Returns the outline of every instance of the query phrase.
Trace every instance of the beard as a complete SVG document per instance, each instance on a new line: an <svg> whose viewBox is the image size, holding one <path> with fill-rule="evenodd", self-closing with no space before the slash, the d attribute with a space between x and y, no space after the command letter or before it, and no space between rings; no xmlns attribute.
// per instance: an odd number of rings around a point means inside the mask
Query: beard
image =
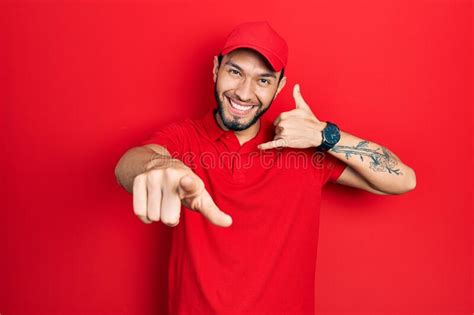
<svg viewBox="0 0 474 315"><path fill-rule="evenodd" d="M256 106L257 110L253 117L246 123L241 121L242 117L233 118L229 119L225 116L224 111L224 106L223 102L225 101L225 94L224 97L224 101L220 100L219 94L217 90L217 79L214 88L214 94L217 104L217 111L221 118L221 120L226 128L230 130L237 131L241 131L246 129L250 127L255 124L264 113L269 109L271 104L273 100L269 103L267 107L263 108L261 102Z"/></svg>

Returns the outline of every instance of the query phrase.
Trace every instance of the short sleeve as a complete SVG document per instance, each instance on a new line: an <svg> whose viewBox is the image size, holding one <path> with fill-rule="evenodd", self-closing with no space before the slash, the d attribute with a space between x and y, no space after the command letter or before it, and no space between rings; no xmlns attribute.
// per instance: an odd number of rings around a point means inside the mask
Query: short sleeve
<svg viewBox="0 0 474 315"><path fill-rule="evenodd" d="M164 126L155 132L145 140L141 142L141 145L152 144L156 144L160 146L165 147L168 151L173 157L181 157L184 151L188 136L187 129L185 126L185 122L176 122Z"/></svg>
<svg viewBox="0 0 474 315"><path fill-rule="evenodd" d="M337 158L333 156L329 153L325 152L323 157L322 160L322 169L323 175L322 179L323 181L323 185L327 183L328 181L332 182L336 182L344 170L346 168L347 164Z"/></svg>

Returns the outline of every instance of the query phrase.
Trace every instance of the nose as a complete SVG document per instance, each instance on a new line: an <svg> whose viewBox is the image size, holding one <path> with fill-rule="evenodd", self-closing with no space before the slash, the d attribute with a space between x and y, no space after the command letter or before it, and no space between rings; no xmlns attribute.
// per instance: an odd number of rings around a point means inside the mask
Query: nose
<svg viewBox="0 0 474 315"><path fill-rule="evenodd" d="M235 92L236 96L238 97L240 101L245 102L251 102L252 98L252 83L250 79L251 78L244 78L246 79L240 81L238 86Z"/></svg>

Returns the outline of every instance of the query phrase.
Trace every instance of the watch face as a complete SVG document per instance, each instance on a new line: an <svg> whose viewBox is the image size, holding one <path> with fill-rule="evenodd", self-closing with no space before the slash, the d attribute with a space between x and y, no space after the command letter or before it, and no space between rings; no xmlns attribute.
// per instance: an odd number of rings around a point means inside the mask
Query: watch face
<svg viewBox="0 0 474 315"><path fill-rule="evenodd" d="M328 124L326 128L324 130L324 137L327 143L328 142L330 144L336 144L340 139L340 133L338 129L335 125L331 124Z"/></svg>

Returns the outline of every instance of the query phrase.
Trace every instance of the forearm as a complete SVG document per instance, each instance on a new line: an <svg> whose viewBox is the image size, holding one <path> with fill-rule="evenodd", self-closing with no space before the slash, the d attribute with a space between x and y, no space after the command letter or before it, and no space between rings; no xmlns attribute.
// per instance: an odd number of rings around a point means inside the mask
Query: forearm
<svg viewBox="0 0 474 315"><path fill-rule="evenodd" d="M117 182L128 192L132 194L133 188L133 181L136 176L143 173L149 169L150 163L154 163L159 159L167 160L171 158L165 149L160 147L161 151L159 153L147 147L141 146L143 147L135 147L128 150L119 160L115 168L115 174Z"/></svg>
<svg viewBox="0 0 474 315"><path fill-rule="evenodd" d="M357 137L341 130L341 137L337 145L328 151L333 156L343 161L364 177L371 186L376 189L387 193L398 194L411 190L416 186L416 177L413 169L404 164L396 155L387 148L375 143Z"/></svg>
<svg viewBox="0 0 474 315"><path fill-rule="evenodd" d="M360 177L365 178L364 186L370 185L374 189L387 194L400 194L413 189L416 185L415 171L401 162L399 158L388 149L377 144L354 136L341 130L339 141L327 152L352 167L350 173L357 172L357 179L348 179L354 182L361 181ZM302 148L317 147L324 143L326 147L337 140L338 132L337 128L331 127L324 129L328 126L327 122L321 121L315 116L310 107L301 96L299 85L295 84L293 91L293 95L296 105L295 109L280 114L273 123L275 127L275 135L274 140L257 145L259 149L263 150L281 147Z"/></svg>

